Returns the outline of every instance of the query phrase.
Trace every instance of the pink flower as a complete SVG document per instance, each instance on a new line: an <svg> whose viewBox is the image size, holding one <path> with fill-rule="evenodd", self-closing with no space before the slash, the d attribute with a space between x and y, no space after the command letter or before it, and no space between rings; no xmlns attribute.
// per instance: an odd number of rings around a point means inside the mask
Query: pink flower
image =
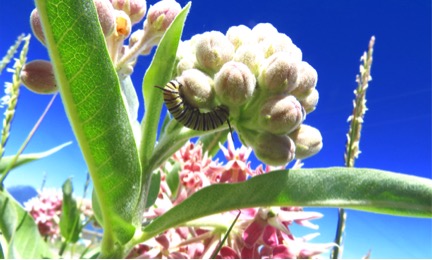
<svg viewBox="0 0 432 260"><path fill-rule="evenodd" d="M35 197L24 203L24 207L34 219L42 236L47 236L53 238L57 238L60 233L58 224L59 224L60 217L62 204L62 194L60 190L46 189L40 192L38 197Z"/></svg>
<svg viewBox="0 0 432 260"><path fill-rule="evenodd" d="M227 138L228 148L226 148L220 144L218 145L224 154L227 161L229 162L224 166L224 170L220 179L221 184L222 183L226 182L233 183L245 181L249 177L253 175L253 172L250 167L250 162L247 161L252 150L251 148L247 148L244 146L238 149L235 149L234 144L232 140L230 133Z"/></svg>
<svg viewBox="0 0 432 260"><path fill-rule="evenodd" d="M317 212L306 212L300 207L274 207L270 208L256 208L242 209L240 214L231 231L226 242L218 253L217 258L235 259L240 258L283 258L314 257L333 247L334 243L322 244L313 244L308 242L317 234L313 234L300 238L295 237L291 232L289 226L295 224L302 225L309 228L318 229L311 221L323 216ZM212 160L207 153L203 153L201 144L188 143L172 156L173 160L180 164L179 177L180 183L174 196L166 181L166 174L172 170L174 163L168 163L161 168L162 180L160 192L155 204L145 215L146 219L153 219L180 203L189 196L203 187L220 182L232 183L245 181L252 176L283 168L267 167L259 166L256 170L251 169L248 159L252 150L243 146L236 149L229 135L227 148L220 145L227 161L225 164L221 164L216 160ZM136 253L134 257L147 258L210 258L238 214L238 211L231 211L199 219L188 223L188 226L168 230L159 236L144 243L145 246L137 247L141 254Z"/></svg>

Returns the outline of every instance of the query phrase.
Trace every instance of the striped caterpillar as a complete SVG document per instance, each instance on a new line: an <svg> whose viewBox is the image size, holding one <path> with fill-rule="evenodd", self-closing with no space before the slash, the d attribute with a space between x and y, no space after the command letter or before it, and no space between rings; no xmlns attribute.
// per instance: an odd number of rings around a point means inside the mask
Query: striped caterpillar
<svg viewBox="0 0 432 260"><path fill-rule="evenodd" d="M218 106L207 112L200 112L199 109L188 104L180 92L180 89L184 86L176 80L172 80L163 87L155 86L163 91L163 98L168 110L176 120L185 126L193 130L206 131L215 129L227 122L231 133L232 132L230 123L229 122L229 111L227 107L222 105Z"/></svg>

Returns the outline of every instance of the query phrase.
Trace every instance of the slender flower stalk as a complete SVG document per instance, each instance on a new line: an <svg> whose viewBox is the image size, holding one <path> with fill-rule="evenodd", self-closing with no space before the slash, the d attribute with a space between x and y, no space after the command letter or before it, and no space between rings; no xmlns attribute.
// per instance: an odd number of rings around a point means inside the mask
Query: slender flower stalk
<svg viewBox="0 0 432 260"><path fill-rule="evenodd" d="M357 75L356 80L358 84L357 88L354 92L355 96L354 104L352 115L348 118L348 122L350 122L350 126L349 131L347 135L347 142L346 149L344 157L346 167L354 167L354 162L360 153L359 146L361 132L364 116L367 110L366 103L366 92L368 88L368 82L372 79L370 75L371 70L372 62L373 49L376 37L372 36L369 43L368 52L365 52L361 58L361 60L363 63L360 67L360 75Z"/></svg>
<svg viewBox="0 0 432 260"><path fill-rule="evenodd" d="M366 103L366 92L368 88L368 82L372 79L370 75L373 58L373 49L376 37L372 36L369 43L368 51L364 53L360 60L364 62L360 67L360 75L356 75L357 88L354 92L355 96L355 100L353 102L353 111L351 116L349 116L348 121L350 124L349 130L347 136L346 150L344 155L345 165L347 167L354 167L355 160L358 156L360 154L359 145L361 134L362 125L364 121L364 115L367 110ZM339 208L338 213L338 222L335 242L338 246L334 247L331 253L331 258L338 259L342 254L342 238L346 223L346 213L343 208Z"/></svg>
<svg viewBox="0 0 432 260"><path fill-rule="evenodd" d="M12 58L14 54L15 54L24 38L24 34L21 34L21 35L17 37L17 39L14 44L8 50L6 54L2 59L0 62L0 75L3 70L5 66L7 66Z"/></svg>
<svg viewBox="0 0 432 260"><path fill-rule="evenodd" d="M12 56L18 46L23 39L24 45L20 53L20 57L15 62L14 66L14 70L7 70L13 73L12 83L9 82L5 83L5 96L1 98L1 105L7 105L5 113L4 112L5 117L3 121L3 126L1 134L0 153L0 159L4 153L4 148L8 139L10 132L11 123L13 119L15 112L16 107L19 94L19 88L21 83L20 74L23 67L26 61L27 55L30 39L31 35L29 35L21 39L21 35L18 39L13 47L8 50L7 58L10 53ZM5 61L5 64L9 63L4 58L1 62ZM12 49L15 48L15 50Z"/></svg>
<svg viewBox="0 0 432 260"><path fill-rule="evenodd" d="M35 124L31 130L16 154L15 155L12 161L5 169L0 177L0 187L2 186L5 179L16 162L26 147L33 136L45 117L47 113L51 107L58 93L54 94L49 102L46 107L44 111Z"/></svg>

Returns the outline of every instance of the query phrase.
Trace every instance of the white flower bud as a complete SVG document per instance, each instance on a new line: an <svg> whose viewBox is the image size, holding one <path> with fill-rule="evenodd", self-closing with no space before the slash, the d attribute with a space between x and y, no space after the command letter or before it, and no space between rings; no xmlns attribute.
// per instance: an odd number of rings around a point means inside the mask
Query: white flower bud
<svg viewBox="0 0 432 260"><path fill-rule="evenodd" d="M145 29L155 32L165 32L166 30L173 21L177 15L181 10L180 4L173 0L162 0L149 8L147 18L144 23L144 30Z"/></svg>
<svg viewBox="0 0 432 260"><path fill-rule="evenodd" d="M298 75L298 62L292 60L290 55L288 53L280 52L274 54L265 60L261 67L261 71L258 80L260 87L267 90L271 93L288 93L296 87L296 83Z"/></svg>
<svg viewBox="0 0 432 260"><path fill-rule="evenodd" d="M279 33L278 32L277 30L272 24L268 23L260 23L256 25L256 26L252 28L252 33L253 33L255 37L257 42L261 42L265 40L266 39L270 39Z"/></svg>
<svg viewBox="0 0 432 260"><path fill-rule="evenodd" d="M221 32L215 31L206 32L200 36L197 40L196 45L196 58L200 66L206 70L215 73L221 68L223 64L229 61L233 58L234 54L234 47L228 39Z"/></svg>
<svg viewBox="0 0 432 260"><path fill-rule="evenodd" d="M319 95L318 91L314 88L313 88L309 95L304 98L305 99L300 100L300 102L305 110L307 114L315 110L316 107L319 99Z"/></svg>
<svg viewBox="0 0 432 260"><path fill-rule="evenodd" d="M187 103L194 107L202 109L211 109L214 105L214 94L212 86L212 79L202 72L196 69L190 69L184 71L178 79L178 80L183 86L180 93L185 99Z"/></svg>
<svg viewBox="0 0 432 260"><path fill-rule="evenodd" d="M288 135L292 138L296 145L295 155L296 159L303 159L314 155L321 150L323 145L322 140L321 132L317 129L308 125L302 124L297 130Z"/></svg>
<svg viewBox="0 0 432 260"><path fill-rule="evenodd" d="M128 48L130 49L136 44L144 38L145 36L144 30L140 29L139 29L135 31L134 31L129 38L129 43ZM140 55L146 55L150 54L151 50L153 47L153 45L150 45L149 47L141 51Z"/></svg>
<svg viewBox="0 0 432 260"><path fill-rule="evenodd" d="M231 61L224 64L219 72L215 76L215 88L216 94L221 103L231 107L235 106L238 107L242 105L249 100L252 96L255 88L256 82L256 78L245 64L239 62Z"/></svg>
<svg viewBox="0 0 432 260"><path fill-rule="evenodd" d="M264 56L262 51L258 51L260 48L260 46L256 44L250 44L246 45L243 45L239 47L235 53L233 60L236 61L240 62L246 65L256 77L259 75L260 65L264 60Z"/></svg>
<svg viewBox="0 0 432 260"><path fill-rule="evenodd" d="M302 61L303 62L299 63L298 70L298 76L296 84L296 88L292 90L291 94L295 96L299 99L303 99L311 93L315 87L317 83L318 76L316 71L309 63Z"/></svg>
<svg viewBox="0 0 432 260"><path fill-rule="evenodd" d="M179 61L177 64L176 75L181 75L184 71L192 69L194 69L195 62L196 61L192 60L186 58L184 58L180 60Z"/></svg>
<svg viewBox="0 0 432 260"><path fill-rule="evenodd" d="M178 59L186 58L195 60L195 50L196 38L195 36L191 39L186 41L180 42L179 47L178 45L177 55L176 55Z"/></svg>
<svg viewBox="0 0 432 260"><path fill-rule="evenodd" d="M252 30L244 25L240 25L238 26L234 26L230 27L226 33L226 36L236 49L243 45L252 44L256 42L256 40L252 32Z"/></svg>
<svg viewBox="0 0 432 260"><path fill-rule="evenodd" d="M55 79L53 70L52 65L49 61L41 60L36 60L28 63L24 66L21 72L20 76L23 83L28 89L36 93L41 94L52 94L58 90Z"/></svg>
<svg viewBox="0 0 432 260"><path fill-rule="evenodd" d="M114 32L115 26L115 18L114 9L111 3L107 0L94 0L95 6L97 11L98 17L103 33L105 37L109 36Z"/></svg>
<svg viewBox="0 0 432 260"><path fill-rule="evenodd" d="M273 36L268 38L265 38L260 44L263 50L265 58L269 57L275 53L280 52L285 52L290 53L294 52L292 50L295 46L292 42L292 41L287 35L280 33L278 33ZM298 57L294 56L293 57L293 58L298 59ZM300 60L301 62L301 58L300 56Z"/></svg>
<svg viewBox="0 0 432 260"><path fill-rule="evenodd" d="M259 134L256 138L253 147L255 153L258 159L265 163L269 165L276 166L283 166L293 160L295 155L295 144L288 136L284 135L275 135L265 132Z"/></svg>
<svg viewBox="0 0 432 260"><path fill-rule="evenodd" d="M305 113L301 105L294 96L290 95L288 96L272 96L265 102L261 108L258 121L261 128L271 133L276 134L287 134L295 130L303 121L305 117Z"/></svg>
<svg viewBox="0 0 432 260"><path fill-rule="evenodd" d="M135 24L142 20L145 15L147 9L146 4L146 0L110 0L110 1L115 9L124 11L130 18L132 24Z"/></svg>

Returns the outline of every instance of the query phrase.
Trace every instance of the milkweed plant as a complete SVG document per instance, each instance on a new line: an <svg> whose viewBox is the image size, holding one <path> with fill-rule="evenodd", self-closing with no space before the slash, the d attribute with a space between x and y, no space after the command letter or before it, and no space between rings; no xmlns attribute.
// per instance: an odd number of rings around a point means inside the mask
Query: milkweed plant
<svg viewBox="0 0 432 260"><path fill-rule="evenodd" d="M0 68L12 72L12 78L1 101L5 108L0 149L1 162L0 189L0 257L7 258L310 258L326 255L339 259L343 248L342 240L346 215L345 208L385 214L431 218L432 180L378 169L355 168L353 163L358 156L361 129L366 107L365 95L369 83L375 37L371 38L368 49L362 57L346 146L345 167L305 169L302 160L318 153L324 145L320 130L307 123L307 116L316 109L319 97L317 88L318 72L302 56L302 51L288 36L268 23L260 23L251 28L243 25L232 26L225 32L214 31L204 32L182 42L181 35L191 2L182 8L175 0L163 0L148 8L145 0L35 0L36 7L29 16L33 36L46 47L51 60L26 60L31 35L20 36L1 61ZM15 156L3 156L19 94L20 84L38 94L60 95L70 123L90 173L84 192L92 181L91 199L74 197L71 179L66 180L61 189L43 189L22 207L5 189L4 181L12 168L55 153L70 143L63 144L48 151L30 155L22 153L41 120L37 124ZM291 232L292 225L301 225L315 231L318 227L313 221L323 216L312 207L333 207L339 209L339 218L334 242L314 243L315 232L300 237ZM152 55L152 48L155 53L141 83L145 110L143 118L138 118L139 99L131 79L135 65L142 55ZM254 169L248 159L252 152L264 163ZM223 153L225 160L214 159L219 150ZM233 134L239 137L240 146L234 145ZM132 32L132 26L138 24L141 29ZM165 106L169 112L161 116ZM19 58L12 59L20 49Z"/></svg>

